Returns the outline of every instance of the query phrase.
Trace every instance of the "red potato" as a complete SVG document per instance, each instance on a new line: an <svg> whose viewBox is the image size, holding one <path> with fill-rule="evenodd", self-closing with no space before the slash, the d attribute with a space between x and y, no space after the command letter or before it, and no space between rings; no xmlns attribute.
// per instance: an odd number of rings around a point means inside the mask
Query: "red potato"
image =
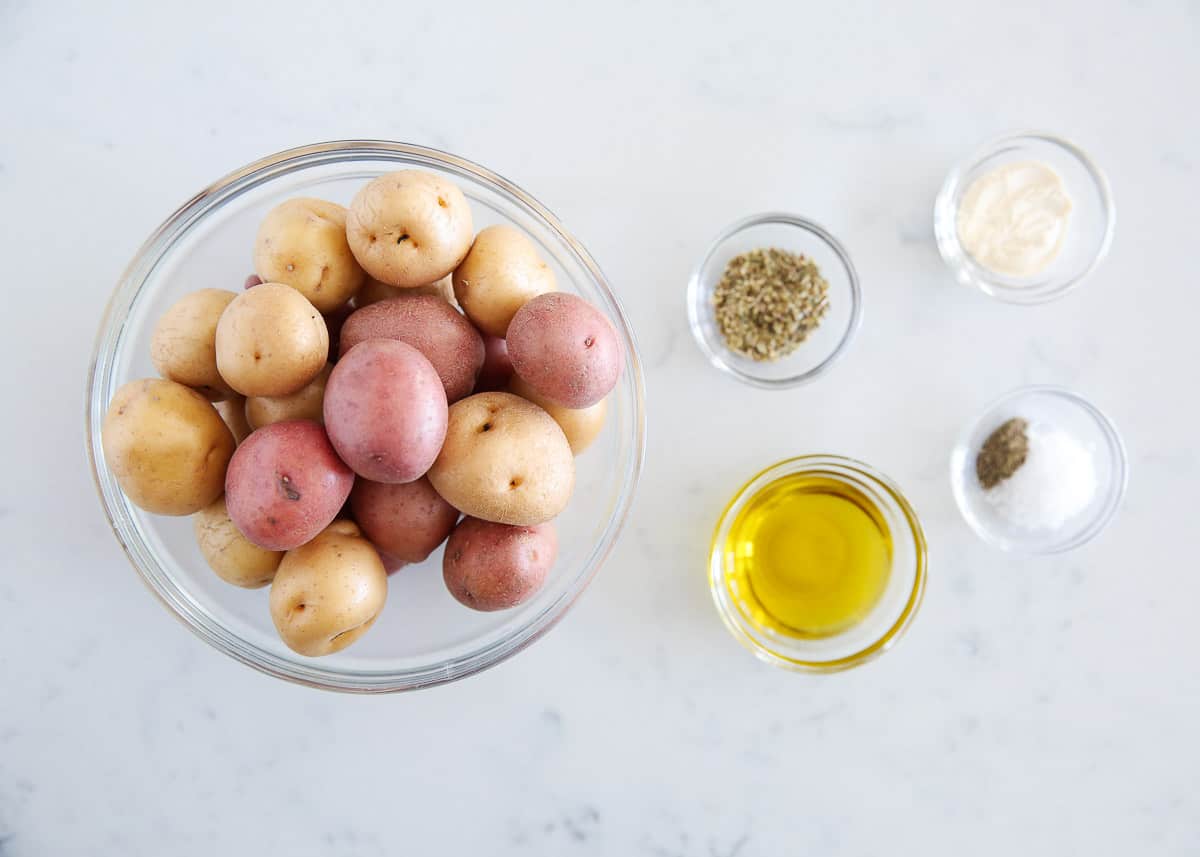
<svg viewBox="0 0 1200 857"><path fill-rule="evenodd" d="M513 374L513 368L508 353L506 341L502 338L483 334L484 352L484 361L476 381L474 393L505 390Z"/></svg>
<svg viewBox="0 0 1200 857"><path fill-rule="evenodd" d="M271 424L255 431L237 448L229 465L225 480L226 502L229 516L239 530L254 544L275 551L289 550L311 540L335 519L353 487L354 474L338 457L321 426L313 421L297 420Z"/></svg>
<svg viewBox="0 0 1200 857"><path fill-rule="evenodd" d="M485 358L484 344L480 335L467 319L442 299L431 295L413 295L389 299L370 304L352 313L341 330L340 353L344 355L361 342L371 339L392 339L407 343L422 353L434 367L443 383L448 401L453 402L470 394Z"/></svg>
<svg viewBox="0 0 1200 857"><path fill-rule="evenodd" d="M339 456L359 475L374 482L397 483L412 482L426 473L439 453L446 434L448 409L444 386L430 362L413 346L392 339L371 339L349 350L336 364L327 383L324 400L325 427Z"/></svg>
<svg viewBox="0 0 1200 857"><path fill-rule="evenodd" d="M377 549L378 555L388 576L392 575L409 564L407 562Z"/></svg>
<svg viewBox="0 0 1200 857"><path fill-rule="evenodd" d="M262 284L264 281L256 274L252 274L247 277L244 282L244 289L249 289Z"/></svg>
<svg viewBox="0 0 1200 857"><path fill-rule="evenodd" d="M540 395L567 408L582 409L597 403L613 389L623 369L623 353L615 330L605 315L583 299L568 293L554 292L537 296L522 306L513 317L506 338L508 351L515 373Z"/></svg>
<svg viewBox="0 0 1200 857"><path fill-rule="evenodd" d="M490 612L514 607L530 599L542 586L557 554L557 535L552 522L530 527L510 526L467 517L450 534L443 560L443 577L448 590L462 604L476 610Z"/></svg>
<svg viewBox="0 0 1200 857"><path fill-rule="evenodd" d="M422 562L445 540L458 521L459 512L435 491L427 478L422 478L406 484L385 484L362 479L358 480L351 494L350 502L354 518L367 537L378 549L387 567L395 561L401 564Z"/></svg>

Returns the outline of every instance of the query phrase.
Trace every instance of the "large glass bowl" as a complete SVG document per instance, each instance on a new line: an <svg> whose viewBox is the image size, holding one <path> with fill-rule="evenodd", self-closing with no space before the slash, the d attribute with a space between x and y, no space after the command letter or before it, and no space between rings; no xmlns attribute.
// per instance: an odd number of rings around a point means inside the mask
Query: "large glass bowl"
<svg viewBox="0 0 1200 857"><path fill-rule="evenodd" d="M645 409L642 371L634 336L611 287L590 255L544 206L504 178L456 156L417 146L381 141L340 141L293 149L259 160L216 181L182 206L142 246L116 286L100 326L89 379L86 415L88 449L97 486L115 535L152 592L196 634L226 654L271 675L312 686L353 692L390 692L430 686L468 676L509 657L551 629L585 589L611 549L627 514L642 465L645 441ZM608 422L593 446L577 459L577 483L571 503L558 520L559 558L543 590L528 603L509 611L477 614L452 599L441 581L441 550L423 564L405 567L390 577L388 603L372 630L349 649L320 659L292 653L277 637L268 611L267 589L248 591L224 583L208 568L193 540L191 519L154 516L136 508L125 498L104 461L100 428L114 390L129 380L156 375L148 351L155 320L178 298L203 286L238 290L251 268L252 247L258 224L271 207L292 196L315 196L346 204L361 185L379 174L414 166L453 179L471 202L476 228L509 222L529 235L556 272L559 289L577 293L599 308L613 322L625 354L626 370L611 396Z"/></svg>

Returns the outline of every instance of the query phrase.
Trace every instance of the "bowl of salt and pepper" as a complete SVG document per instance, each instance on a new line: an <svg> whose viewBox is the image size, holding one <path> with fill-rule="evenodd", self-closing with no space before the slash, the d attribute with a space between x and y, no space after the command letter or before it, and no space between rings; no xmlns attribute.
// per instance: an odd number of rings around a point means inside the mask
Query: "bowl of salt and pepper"
<svg viewBox="0 0 1200 857"><path fill-rule="evenodd" d="M895 644L919 607L925 585L925 542L919 521L896 485L881 474L861 485L845 474L872 472L867 465L844 458L826 474L817 455L773 465L742 487L718 522L709 557L710 588L720 615L734 636L763 661L795 670L827 672L863 664ZM705 252L688 285L688 321L699 348L716 368L752 386L785 390L824 374L849 347L862 319L861 289L850 257L838 240L813 221L790 214L771 213L745 218L722 231ZM950 172L935 204L934 224L939 250L956 278L1002 301L1033 305L1063 296L1096 269L1109 248L1115 219L1111 194L1102 172L1078 147L1053 135L1021 132L992 141ZM996 400L966 428L951 454L951 485L958 507L970 527L990 546L1022 554L1054 553L1076 548L1098 535L1117 513L1127 482L1127 461L1121 438L1108 416L1078 394L1056 387L1037 386L1018 389ZM805 463L805 478L763 479L797 462ZM915 575L902 571L903 586L884 586L895 565L917 568ZM876 510L893 502L908 514L896 520ZM804 618L819 614L847 620L817 627Z"/></svg>

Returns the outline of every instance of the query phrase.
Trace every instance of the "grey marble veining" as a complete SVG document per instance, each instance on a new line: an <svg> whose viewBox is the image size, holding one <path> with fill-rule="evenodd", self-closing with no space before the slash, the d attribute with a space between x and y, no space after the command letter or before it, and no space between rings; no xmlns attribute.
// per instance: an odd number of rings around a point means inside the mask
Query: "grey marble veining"
<svg viewBox="0 0 1200 857"><path fill-rule="evenodd" d="M376 3L345 15L317 2L266 3L234 12L206 4L139 3L120 16L92 4L0 2L0 189L4 283L0 519L0 856L248 853L570 855L753 857L907 854L1190 855L1200 852L1200 688L1194 498L1198 482L1196 207L1199 141L1200 13L1195 2L665 4L408 6ZM648 374L650 433L647 467L630 524L602 574L564 623L521 656L467 682L403 697L358 700L272 682L209 649L166 614L137 580L104 523L83 452L82 392L92 338L110 287L142 239L167 213L214 176L266 153L306 142L362 135L447 148L493 167L544 200L588 246L617 286L640 338ZM901 482L922 515L930 542L931 578L923 613L897 649L867 668L817 680L757 665L723 630L705 591L704 557L714 517L744 476L780 457L817 450L861 456ZM1044 308L1005 307L956 285L940 263L931 234L932 202L945 171L981 139L1032 126L1076 138L1109 173L1119 209L1112 255L1084 289ZM846 360L818 384L782 395L743 388L708 367L687 333L682 290L698 255L715 232L741 215L776 207L816 218L848 246L865 286L865 325ZM1097 542L1065 556L1020 561L988 550L956 515L946 460L960 425L1000 392L1027 382L1067 383L1112 414L1128 444L1133 478L1121 517Z"/></svg>

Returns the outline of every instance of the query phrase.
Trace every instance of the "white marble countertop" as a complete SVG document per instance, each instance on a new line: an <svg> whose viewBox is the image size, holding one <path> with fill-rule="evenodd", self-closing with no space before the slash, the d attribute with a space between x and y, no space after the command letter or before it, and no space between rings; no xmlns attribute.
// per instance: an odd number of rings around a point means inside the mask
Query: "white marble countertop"
<svg viewBox="0 0 1200 857"><path fill-rule="evenodd" d="M1200 846L1200 629L1195 517L1199 298L1195 256L1200 163L1200 7L1195 2L825 3L671 5L603 3L584 13L567 6L378 4L358 14L304 1L224 13L207 4L147 3L120 15L98 4L0 2L0 188L4 284L0 515L0 855L425 854L649 855L656 857L925 854L1195 854ZM606 568L566 622L524 654L470 681L417 694L359 699L288 686L236 664L185 631L152 598L126 563L102 516L83 451L83 385L95 326L111 285L146 233L208 180L261 155L309 141L369 135L442 147L489 165L540 197L588 246L618 286L646 356L651 428L647 465L630 525ZM750 471L784 456L818 450L860 456L899 480L921 512L931 544L931 577L923 612L898 648L867 668L820 679L760 666L725 633L708 599L703 566L709 531L724 500ZM952 282L931 241L932 198L950 165L986 137L1031 126L1075 138L1108 170L1120 212L1111 256L1083 290L1043 308L1005 307ZM780 394L743 388L707 366L687 333L682 290L699 251L727 221L773 207L819 219L848 245L865 284L866 322L847 360L814 386ZM1031 381L1070 385L1111 413L1129 445L1133 479L1119 520L1095 542L1067 556L1017 561L986 548L958 517L947 483L947 454L961 423L1001 391Z"/></svg>

